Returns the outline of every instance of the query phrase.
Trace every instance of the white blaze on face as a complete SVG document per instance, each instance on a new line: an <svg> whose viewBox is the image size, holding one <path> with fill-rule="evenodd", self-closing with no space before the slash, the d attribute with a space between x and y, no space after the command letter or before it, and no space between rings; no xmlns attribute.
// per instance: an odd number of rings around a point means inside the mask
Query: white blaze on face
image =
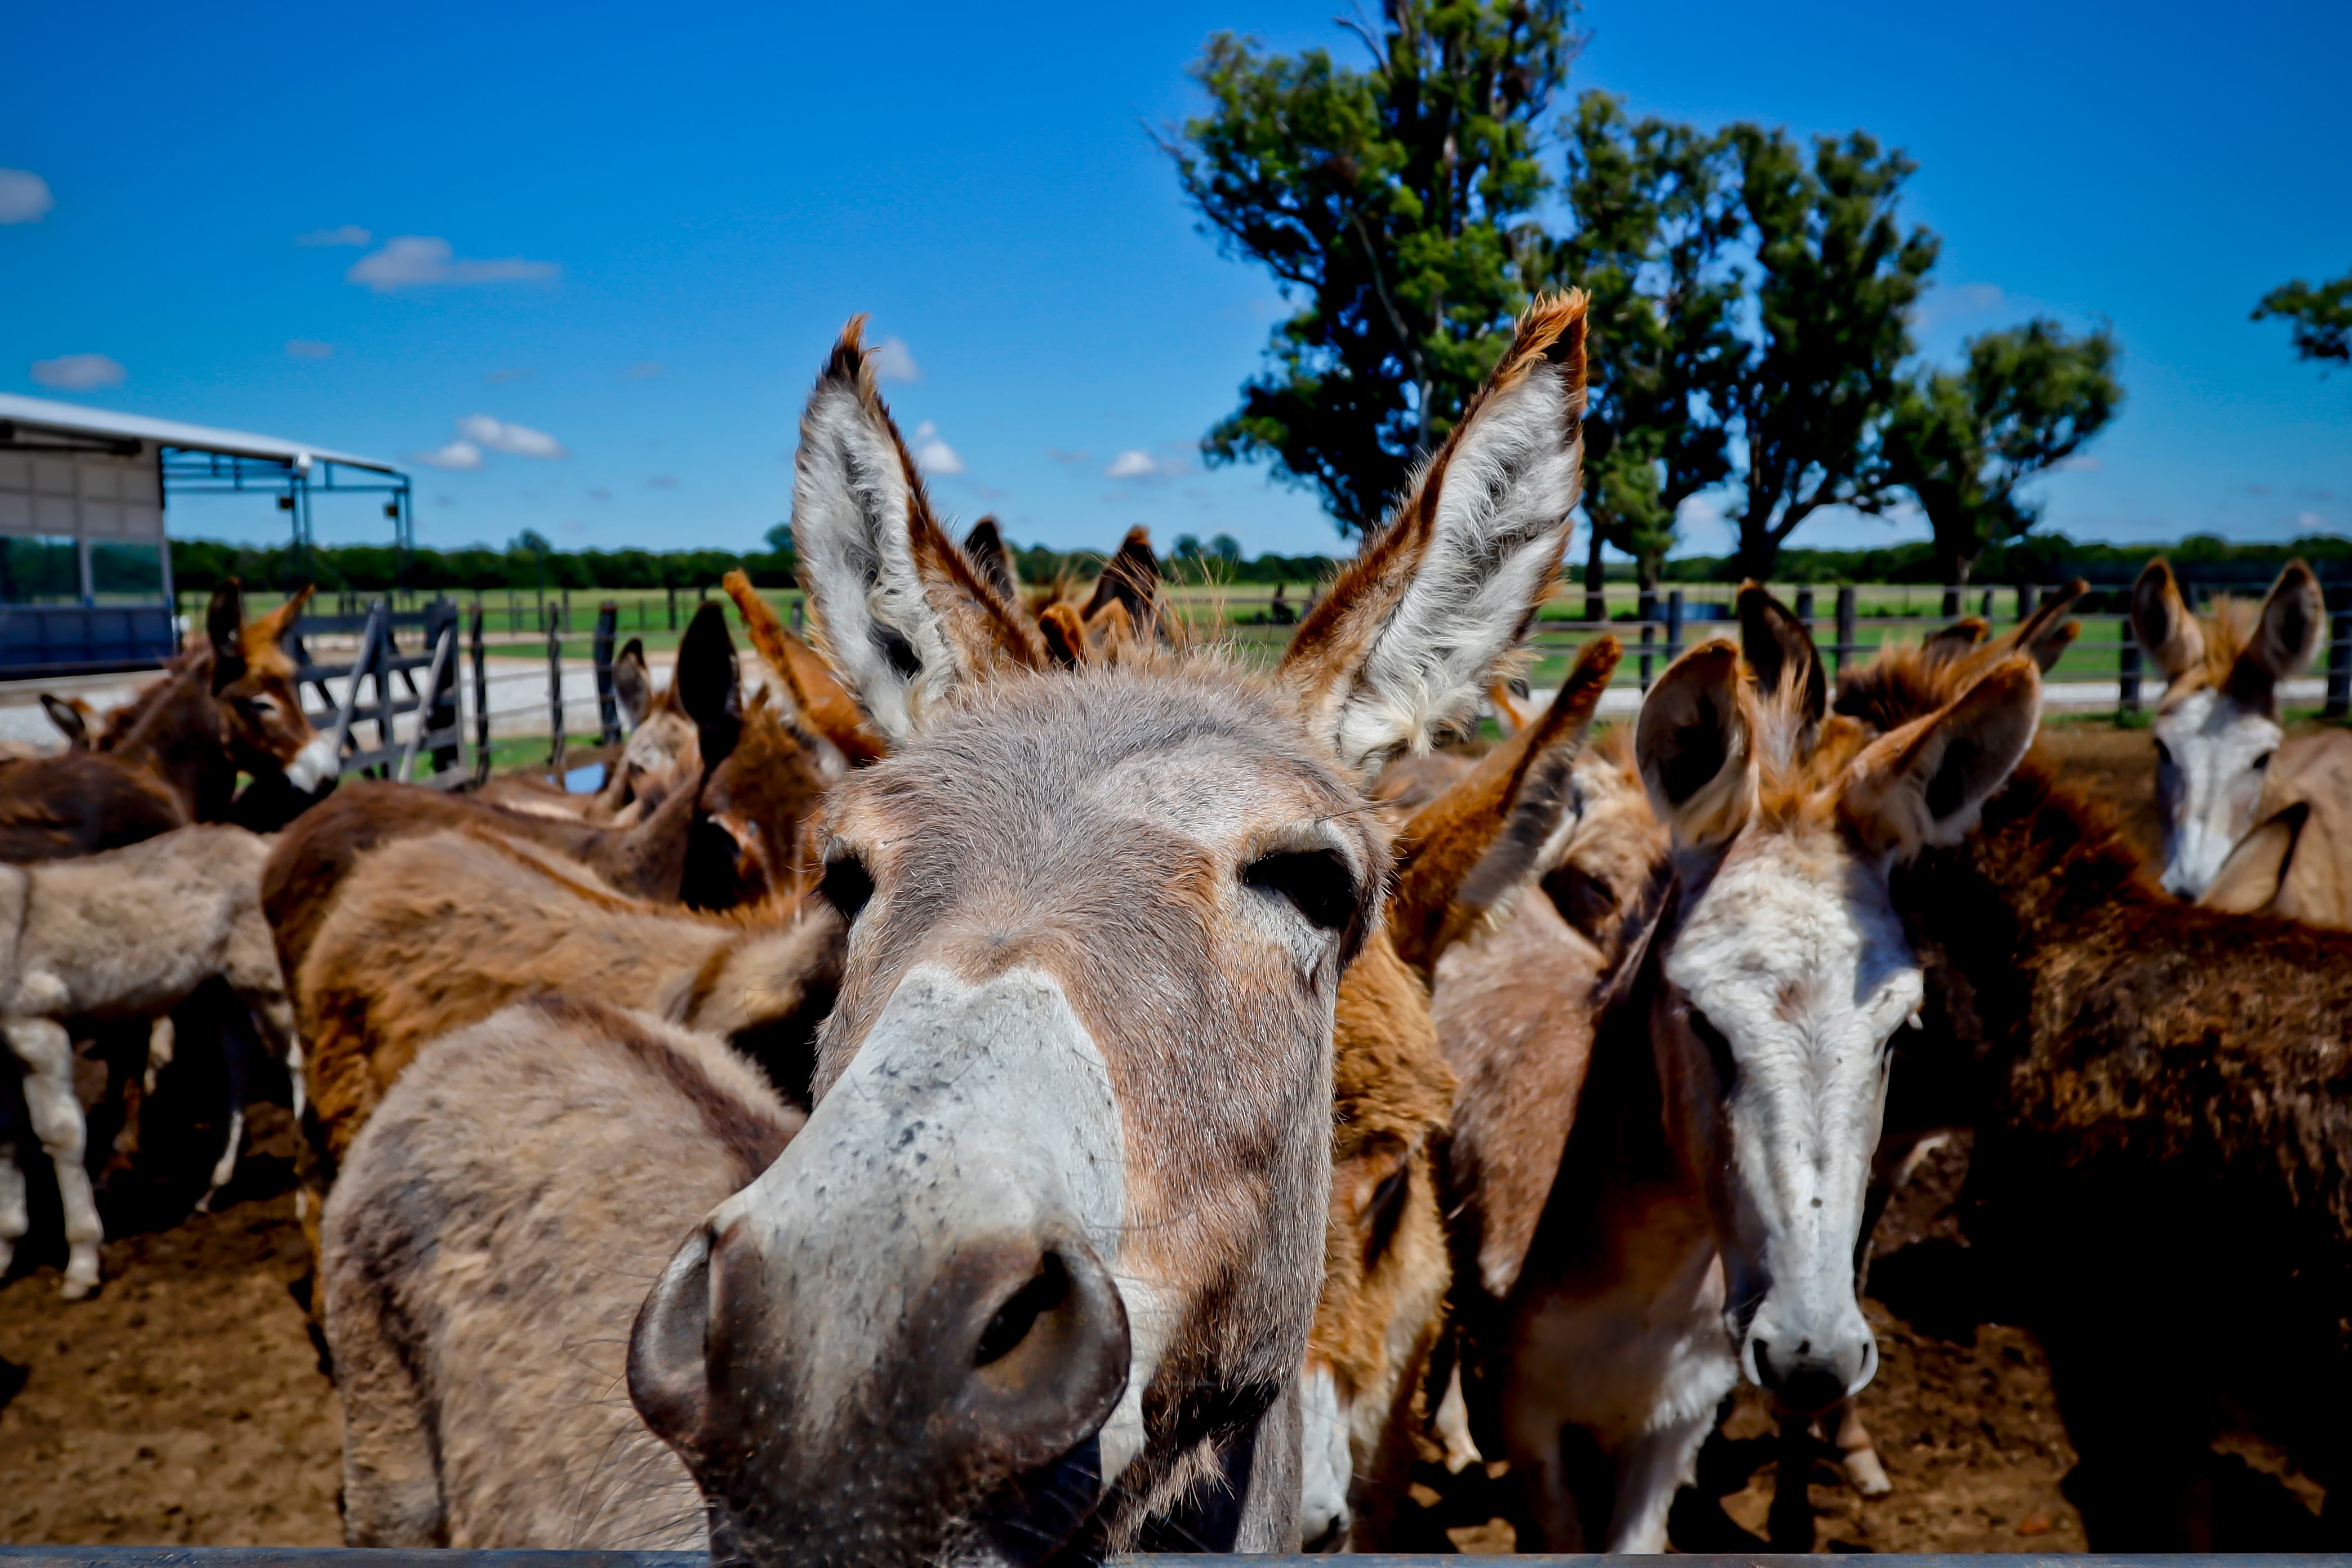
<svg viewBox="0 0 2352 1568"><path fill-rule="evenodd" d="M1302 1461L1301 1540L1311 1548L1345 1530L1350 1520L1349 1500L1352 1473L1349 1413L1339 1398L1332 1368L1318 1359L1310 1359L1301 1374L1302 1424Z"/></svg>
<svg viewBox="0 0 2352 1568"><path fill-rule="evenodd" d="M785 1151L757 1181L712 1214L712 1234L740 1225L773 1275L821 1284L828 1308L809 1324L814 1335L795 1358L818 1405L841 1397L871 1361L876 1326L902 1319L909 1291L927 1283L908 1263L957 1238L1075 1223L1117 1284L1130 1333L1129 1386L1099 1435L1106 1485L1143 1447L1140 1402L1165 1344L1169 1322L1153 1285L1121 1258L1127 1229L1124 1134L1104 1056L1053 976L1034 968L1011 969L975 985L934 964L908 971L845 1070Z"/></svg>
<svg viewBox="0 0 2352 1568"><path fill-rule="evenodd" d="M2209 688L2193 691L2164 708L2152 727L2159 749L2158 791L2166 844L2163 888L2184 899L2200 897L2210 886L2236 843L2252 827L2264 782L2264 768L2284 733L2275 721Z"/></svg>
<svg viewBox="0 0 2352 1568"><path fill-rule="evenodd" d="M1775 1354L1842 1358L1856 1388L1874 1371L1875 1354L1854 1294L1853 1258L1884 1106L1887 1039L1918 1009L1923 983L1881 877L1828 834L1759 837L1736 852L1699 896L1664 961L1664 974L1721 1044L1681 1042L1685 1068L1720 1089L1721 1065L1686 1058L1728 1052L1728 1110L1712 1125L1719 1148L1695 1152L1701 1168L1726 1171L1725 1257L1733 1327L1748 1375L1757 1377L1754 1341L1767 1340Z"/></svg>
<svg viewBox="0 0 2352 1568"><path fill-rule="evenodd" d="M331 734L316 733L301 749L285 770L288 782L298 791L304 794L313 793L325 783L338 774L340 767L340 749Z"/></svg>

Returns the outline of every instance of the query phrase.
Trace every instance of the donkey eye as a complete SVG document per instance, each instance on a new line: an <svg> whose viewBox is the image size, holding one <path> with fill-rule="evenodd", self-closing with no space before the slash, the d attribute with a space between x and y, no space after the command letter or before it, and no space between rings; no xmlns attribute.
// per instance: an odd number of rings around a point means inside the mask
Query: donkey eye
<svg viewBox="0 0 2352 1568"><path fill-rule="evenodd" d="M1309 923L1326 931L1339 931L1347 927L1357 910L1358 891L1355 878L1344 858L1335 850L1322 850L1276 853L1261 858L1244 869L1242 880L1261 891L1287 900Z"/></svg>
<svg viewBox="0 0 2352 1568"><path fill-rule="evenodd" d="M1735 1093L1738 1079L1738 1063L1728 1042L1698 1008L1694 1006L1686 1009L1686 1019L1691 1031L1707 1051L1724 1097L1728 1100Z"/></svg>
<svg viewBox="0 0 2352 1568"><path fill-rule="evenodd" d="M821 896L836 910L845 922L853 922L873 895L875 885L870 873L862 860L853 854L843 854L828 860L818 889Z"/></svg>
<svg viewBox="0 0 2352 1568"><path fill-rule="evenodd" d="M2253 770L2257 772L2266 771L2275 752L2266 752L2257 758L2252 764Z"/></svg>

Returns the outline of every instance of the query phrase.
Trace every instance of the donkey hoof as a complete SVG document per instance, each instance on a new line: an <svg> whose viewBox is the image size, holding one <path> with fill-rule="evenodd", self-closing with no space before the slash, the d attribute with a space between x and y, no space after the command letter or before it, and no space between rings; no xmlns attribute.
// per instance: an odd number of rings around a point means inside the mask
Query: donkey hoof
<svg viewBox="0 0 2352 1568"><path fill-rule="evenodd" d="M69 1271L61 1282L59 1293L62 1299L71 1302L85 1300L95 1294L100 1284L96 1278L82 1278Z"/></svg>
<svg viewBox="0 0 2352 1568"><path fill-rule="evenodd" d="M1888 1496L1894 1489L1874 1450L1866 1448L1843 1455L1842 1467L1850 1484L1866 1499Z"/></svg>

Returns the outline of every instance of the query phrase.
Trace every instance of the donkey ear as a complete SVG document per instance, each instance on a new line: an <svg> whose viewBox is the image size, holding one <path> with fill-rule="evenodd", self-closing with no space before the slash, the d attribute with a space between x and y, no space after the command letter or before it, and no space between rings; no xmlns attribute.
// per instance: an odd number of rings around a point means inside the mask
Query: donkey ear
<svg viewBox="0 0 2352 1568"><path fill-rule="evenodd" d="M1574 291L1539 299L1520 320L1511 346L1436 453L1423 465L1381 532L1371 538L1299 628L1278 670L1311 729L1328 742L1343 764L1364 773L1470 716L1497 665L1520 639L1554 584L1578 493L1585 384L1585 295Z"/></svg>
<svg viewBox="0 0 2352 1568"><path fill-rule="evenodd" d="M1990 634L1990 625L1979 616L1966 616L1930 635L1922 645L1922 655L1931 666L1946 664L1973 652Z"/></svg>
<svg viewBox="0 0 2352 1568"><path fill-rule="evenodd" d="M2204 634L2185 604L2168 563L2161 556L2152 559L2136 582L2132 592L2131 620L2137 640L2169 682L2200 663L2204 654Z"/></svg>
<svg viewBox="0 0 2352 1568"><path fill-rule="evenodd" d="M697 727L702 767L707 773L732 753L740 737L744 709L734 647L726 627L724 612L719 601L706 601L696 612L681 639L671 683L679 706Z"/></svg>
<svg viewBox="0 0 2352 1568"><path fill-rule="evenodd" d="M1755 801L1750 753L1751 723L1742 676L1740 650L1727 639L1714 639L1693 649L1670 667L1644 699L1635 727L1635 752L1639 770L1658 816L1669 827L1678 847L1710 847L1727 841L1745 825Z"/></svg>
<svg viewBox="0 0 2352 1568"><path fill-rule="evenodd" d="M1807 721L1818 723L1827 710L1828 685L1825 668L1808 626L1759 583L1744 583L1737 597L1743 655L1754 674L1760 692L1769 697L1791 679L1799 682L1801 697L1801 711Z"/></svg>
<svg viewBox="0 0 2352 1568"><path fill-rule="evenodd" d="M2080 624L2068 618L2072 607L2088 592L2088 582L2079 577L2053 590L2034 613L2010 632L1996 639L1989 647L2004 655L2010 651L2022 652L2033 658L2042 674L2048 675L2080 633ZM2135 591L2135 631L2137 627L2137 587Z"/></svg>
<svg viewBox="0 0 2352 1568"><path fill-rule="evenodd" d="M2312 808L2309 802L2294 802L2241 838L2198 901L2201 907L2229 912L2246 913L2270 911L2282 891Z"/></svg>
<svg viewBox="0 0 2352 1568"><path fill-rule="evenodd" d="M642 725L652 706L653 689L641 638L631 637L613 661L612 675L615 697L628 728L633 731Z"/></svg>
<svg viewBox="0 0 2352 1568"><path fill-rule="evenodd" d="M1083 618L1090 623L1112 603L1124 604L1134 629L1156 626L1160 579L1159 563L1146 528L1139 524L1129 530L1117 551L1106 564L1083 611Z"/></svg>
<svg viewBox="0 0 2352 1568"><path fill-rule="evenodd" d="M795 477L793 528L818 646L889 742L903 742L927 710L965 681L1045 663L1036 634L950 540L933 513L919 471L879 395L862 341L863 316L850 321L817 381L803 416Z"/></svg>
<svg viewBox="0 0 2352 1568"><path fill-rule="evenodd" d="M2326 626L2325 601L2318 581L2307 564L2299 558L2290 561L2263 601L2256 630L2239 662L2252 661L2274 682L2304 668L2316 654Z"/></svg>
<svg viewBox="0 0 2352 1568"><path fill-rule="evenodd" d="M2002 785L2032 743L2039 722L2040 675L2032 659L2018 655L2002 662L1947 707L1878 739L1856 758L1841 800L1843 813L1867 847L1906 859L1926 847L1955 845L1974 826L1982 804Z"/></svg>
<svg viewBox="0 0 2352 1568"><path fill-rule="evenodd" d="M862 764L881 757L886 749L879 736L863 721L856 702L825 667L824 662L784 626L772 605L760 596L744 573L735 569L722 578L722 587L735 602L749 636L764 663L789 694L800 721L834 748L851 764Z"/></svg>
<svg viewBox="0 0 2352 1568"><path fill-rule="evenodd" d="M248 659L257 653L274 648L298 620L315 591L315 584L305 583L279 605L241 629Z"/></svg>
<svg viewBox="0 0 2352 1568"><path fill-rule="evenodd" d="M206 631L213 653L213 686L215 692L242 678L245 668L243 637L244 621L241 583L233 577L223 580L214 592L207 609Z"/></svg>
<svg viewBox="0 0 2352 1568"><path fill-rule="evenodd" d="M1569 807L1573 770L1590 726L1622 654L1618 638L1605 635L1586 644L1547 711L1483 759L1478 767L1418 812L1398 837L1403 855L1389 905L1388 929L1401 957L1428 981L1441 954L1535 874Z"/></svg>
<svg viewBox="0 0 2352 1568"><path fill-rule="evenodd" d="M1006 546L994 516L983 516L968 532L962 543L963 552L980 576L1009 605L1019 604L1019 586Z"/></svg>
<svg viewBox="0 0 2352 1568"><path fill-rule="evenodd" d="M39 694L39 700L47 716L67 740L72 750L87 750L91 748L91 741L83 712L70 701L46 691Z"/></svg>

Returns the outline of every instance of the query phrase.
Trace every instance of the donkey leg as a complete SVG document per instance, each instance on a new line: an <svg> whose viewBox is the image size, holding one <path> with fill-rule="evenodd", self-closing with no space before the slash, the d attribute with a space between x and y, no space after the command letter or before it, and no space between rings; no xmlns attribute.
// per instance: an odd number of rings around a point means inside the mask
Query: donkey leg
<svg viewBox="0 0 2352 1568"><path fill-rule="evenodd" d="M1780 1409L1777 1467L1773 1496L1768 1511L1767 1532L1770 1548L1777 1552L1811 1553L1815 1544L1815 1519L1810 1498L1811 1467L1816 1451L1812 1418Z"/></svg>
<svg viewBox="0 0 2352 1568"><path fill-rule="evenodd" d="M1697 1451L1715 1424L1715 1405L1710 1401L1695 1415L1672 1419L1634 1439L1619 1461L1617 1489L1608 1552L1615 1553L1663 1554L1668 1548L1668 1516L1677 1489L1693 1479Z"/></svg>
<svg viewBox="0 0 2352 1568"><path fill-rule="evenodd" d="M0 1279L5 1279L13 1262L16 1247L30 1227L24 1174L17 1163L17 1147L13 1141L0 1143Z"/></svg>
<svg viewBox="0 0 2352 1568"><path fill-rule="evenodd" d="M1892 1484L1874 1449L1874 1443L1860 1415L1856 1398L1849 1397L1835 1407L1823 1422L1840 1453L1840 1465L1849 1482L1864 1497L1882 1497L1892 1493Z"/></svg>
<svg viewBox="0 0 2352 1568"><path fill-rule="evenodd" d="M99 1248L103 1234L90 1180L83 1160L86 1140L85 1120L73 1087L71 1038L63 1026L48 1018L17 1018L4 1025L9 1046L25 1068L24 1094L33 1129L52 1162L60 1194L68 1252L61 1292L68 1300L81 1300L97 1288L100 1270Z"/></svg>

